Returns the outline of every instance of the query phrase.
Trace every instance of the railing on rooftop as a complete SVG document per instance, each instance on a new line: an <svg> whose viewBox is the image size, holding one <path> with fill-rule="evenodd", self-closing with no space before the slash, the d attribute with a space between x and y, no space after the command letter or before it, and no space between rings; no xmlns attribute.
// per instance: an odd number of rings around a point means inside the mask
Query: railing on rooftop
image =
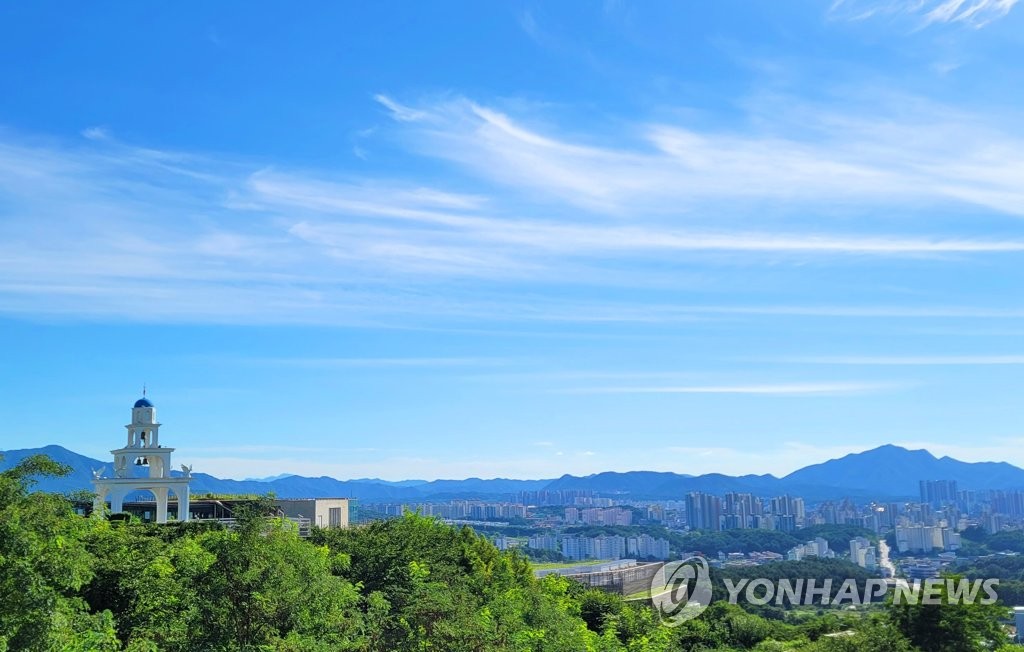
<svg viewBox="0 0 1024 652"><path fill-rule="evenodd" d="M276 517L272 516L266 518L269 520L280 520L291 525L301 538L306 538L310 537L312 521L308 518L282 517ZM238 518L197 518L192 520L198 522L216 522L221 524L230 529L235 529L238 525Z"/></svg>

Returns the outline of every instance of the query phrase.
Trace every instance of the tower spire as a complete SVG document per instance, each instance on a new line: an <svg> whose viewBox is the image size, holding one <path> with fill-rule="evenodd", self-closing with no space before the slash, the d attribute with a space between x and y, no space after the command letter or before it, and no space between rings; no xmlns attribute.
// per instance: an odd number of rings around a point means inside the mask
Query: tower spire
<svg viewBox="0 0 1024 652"><path fill-rule="evenodd" d="M142 393L144 399L146 397L147 389L146 384L144 383L143 388L143 392Z"/></svg>

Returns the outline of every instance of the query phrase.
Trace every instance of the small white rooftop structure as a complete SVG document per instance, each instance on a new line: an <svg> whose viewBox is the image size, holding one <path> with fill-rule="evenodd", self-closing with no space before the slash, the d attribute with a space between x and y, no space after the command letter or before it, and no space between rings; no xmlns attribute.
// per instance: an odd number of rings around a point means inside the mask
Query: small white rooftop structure
<svg viewBox="0 0 1024 652"><path fill-rule="evenodd" d="M308 519L312 525L323 528L348 528L349 522L350 501L346 498L307 498L303 499L275 499L275 504L285 517L300 519Z"/></svg>

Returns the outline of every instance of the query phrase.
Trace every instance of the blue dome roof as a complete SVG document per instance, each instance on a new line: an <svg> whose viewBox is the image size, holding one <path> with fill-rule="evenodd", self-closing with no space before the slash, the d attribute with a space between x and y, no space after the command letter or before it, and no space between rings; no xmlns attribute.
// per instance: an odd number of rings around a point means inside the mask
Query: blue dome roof
<svg viewBox="0 0 1024 652"><path fill-rule="evenodd" d="M134 408L151 407L155 406L146 398L141 398L134 403Z"/></svg>

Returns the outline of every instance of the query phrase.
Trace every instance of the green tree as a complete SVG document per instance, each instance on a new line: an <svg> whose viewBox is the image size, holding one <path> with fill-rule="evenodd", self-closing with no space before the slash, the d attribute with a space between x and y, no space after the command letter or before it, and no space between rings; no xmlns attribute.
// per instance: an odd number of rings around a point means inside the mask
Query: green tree
<svg viewBox="0 0 1024 652"><path fill-rule="evenodd" d="M114 613L118 636L136 649L146 649L150 645L162 650L188 650L195 629L201 625L200 605L203 601L202 588L208 570L215 558L193 536L168 537L176 528L171 526L100 521L94 526L87 539L89 547L97 561L94 578L81 592L93 610L109 610Z"/></svg>
<svg viewBox="0 0 1024 652"><path fill-rule="evenodd" d="M192 649L255 649L261 646L293 646L333 645L335 649L345 649L353 644L359 628L359 617L355 607L359 597L356 587L333 573L348 562L324 546L313 545L299 538L296 532L281 521L256 517L244 521L236 530L212 531L197 536L197 544L214 559L196 581L195 589L202 594L197 609L198 623L190 638Z"/></svg>
<svg viewBox="0 0 1024 652"><path fill-rule="evenodd" d="M915 605L911 600L903 599L898 603L892 597L889 609L890 619L894 626L915 646L923 652L971 652L977 650L989 650L1005 641L1007 635L1000 622L1008 613L1006 608L996 603L983 605L979 600L950 600L945 583L939 585L938 595L935 600L919 599ZM960 580L960 576L951 576L947 579L955 582Z"/></svg>
<svg viewBox="0 0 1024 652"><path fill-rule="evenodd" d="M30 491L34 477L41 475L63 475L69 472L68 468L42 455L29 457L0 474L0 650L117 649L110 613L89 614L76 592L91 578L93 561L82 540L89 523L74 513L70 502L62 496Z"/></svg>
<svg viewBox="0 0 1024 652"><path fill-rule="evenodd" d="M557 577L534 580L528 561L518 553L502 552L468 528L457 530L428 517L410 514L402 518L376 522L345 530L318 530L312 539L348 556L352 563L337 572L363 589L362 607L367 619L373 618L375 628L367 649L379 651L432 649L445 650L595 650L608 647L581 617L583 589L572 581Z"/></svg>

